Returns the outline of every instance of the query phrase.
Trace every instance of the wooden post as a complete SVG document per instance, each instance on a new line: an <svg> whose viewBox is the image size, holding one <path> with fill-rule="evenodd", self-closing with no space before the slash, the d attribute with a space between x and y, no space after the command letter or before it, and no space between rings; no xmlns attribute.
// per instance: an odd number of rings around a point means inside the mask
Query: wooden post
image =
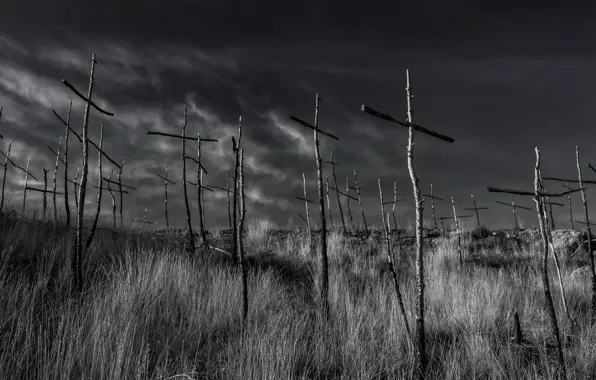
<svg viewBox="0 0 596 380"><path fill-rule="evenodd" d="M291 119L299 123L303 126L313 130L314 139L315 155L317 170L317 179L319 202L319 209L321 233L320 237L321 253L321 301L323 305L323 313L326 319L330 318L330 313L328 296L329 288L329 277L327 247L327 234L323 185L322 172L322 162L319 147L319 133L338 140L336 136L324 131L319 128L319 108L320 98L317 92L315 102L315 110L314 125L310 124L292 116Z"/></svg>
<svg viewBox="0 0 596 380"><path fill-rule="evenodd" d="M44 167L42 170L44 174L44 183L43 202L43 221L45 222L47 219L47 189L48 185L47 180L47 169Z"/></svg>
<svg viewBox="0 0 596 380"><path fill-rule="evenodd" d="M556 339L558 355L558 372L561 373L563 378L567 379L563 352L559 333L559 329L554 305L550 290L548 274L548 239L544 215L545 211L544 204L544 197L541 193L540 182L540 151L535 147L536 158L535 175L535 186L534 186L536 206L538 217L540 232L542 237L543 249L541 268L542 280L546 302L546 307L551 326L551 332Z"/></svg>
<svg viewBox="0 0 596 380"><path fill-rule="evenodd" d="M237 236L238 230L237 222L238 190L239 162L239 152L242 134L242 117L240 116L238 124L238 140L237 144L233 136L232 137L232 145L234 157L234 184L232 212L233 227L234 231L234 236ZM237 243L237 239L234 239L233 243L232 256L234 263L237 264L239 263L238 250Z"/></svg>
<svg viewBox="0 0 596 380"><path fill-rule="evenodd" d="M91 245L95 232L97 228L98 221L101 209L103 178L102 156L101 151L98 154L98 187L97 185L98 191L96 211L93 221L92 227L85 246L85 251L87 251ZM100 141L99 143L100 151L103 147L103 130L105 124L101 123L100 130Z"/></svg>
<svg viewBox="0 0 596 380"><path fill-rule="evenodd" d="M66 219L65 224L67 228L70 227L71 214L70 209L69 199L68 192L68 145L70 130L70 120L72 108L72 98L69 102L69 109L66 121L65 135L64 144L64 196ZM76 192L75 194L75 201L76 199Z"/></svg>
<svg viewBox="0 0 596 380"><path fill-rule="evenodd" d="M590 269L592 277L592 291L591 310L591 314L590 323L593 325L596 320L596 274L595 267L594 256L592 248L592 235L590 227L590 223L588 210L587 199L586 194L584 189L581 192L582 203L583 203L587 237L587 251L590 258ZM580 162L579 151L576 145L576 158L578 174L578 179L580 188L583 187L584 182L583 180Z"/></svg>
<svg viewBox="0 0 596 380"><path fill-rule="evenodd" d="M27 162L25 172L25 176L23 194L22 213L23 217L25 217L26 203L26 194L28 182L29 170L30 158L31 157L27 156Z"/></svg>
<svg viewBox="0 0 596 380"><path fill-rule="evenodd" d="M328 162L332 167L332 174L334 182L336 196L337 198L338 207L340 214L341 221L344 235L347 231L347 229L343 211L341 204L340 197L340 193L338 189L337 179L335 171L335 166L340 164L335 163L333 160L333 152L331 149L330 156L330 161ZM330 206L329 208L329 213L330 211ZM330 220L331 218L331 213L330 215Z"/></svg>
<svg viewBox="0 0 596 380"><path fill-rule="evenodd" d="M58 220L57 212L56 191L56 184L59 165L60 153L62 143L62 139L60 136L59 140L59 144L56 156L55 164L55 168L53 178L53 187L52 185L53 192L52 196L53 196L54 219L55 224Z"/></svg>
<svg viewBox="0 0 596 380"><path fill-rule="evenodd" d="M115 197L111 188L111 184L108 180L107 182L108 189L112 202L112 211L113 227L115 230L116 226L116 208L117 210ZM108 177L109 180L111 180L111 179L113 173L113 169Z"/></svg>
<svg viewBox="0 0 596 380"><path fill-rule="evenodd" d="M569 213L571 228L573 230L575 230L573 216L572 205L571 198L570 194L567 195L568 201ZM568 189L570 189L568 185L568 184L567 180L565 186ZM567 177L564 178L567 179Z"/></svg>
<svg viewBox="0 0 596 380"><path fill-rule="evenodd" d="M357 173L355 168L354 171L354 175L355 187L357 194L360 209L365 229L366 233L367 237L369 233L367 224L365 216L363 209L363 207L358 184Z"/></svg>
<svg viewBox="0 0 596 380"><path fill-rule="evenodd" d="M397 201L398 203L397 196L397 182L394 182L393 187L394 199L393 197L392 215L395 227L398 228L398 224L396 220L395 211Z"/></svg>
<svg viewBox="0 0 596 380"><path fill-rule="evenodd" d="M198 133L197 144L197 196L197 200L199 215L199 224L202 241L204 248L208 246L207 236L206 235L203 217L203 209L202 198L201 196L203 183L202 182L201 154L201 142L200 133Z"/></svg>
<svg viewBox="0 0 596 380"><path fill-rule="evenodd" d="M516 205L512 195L512 201L511 203L507 203L499 201L494 201L495 203L511 207L513 212L514 220L514 225L516 230L519 230L518 219L517 221L516 213L515 209L521 209L531 211L533 210L527 207Z"/></svg>
<svg viewBox="0 0 596 380"><path fill-rule="evenodd" d="M246 210L244 184L245 186L243 165L244 161L243 149L240 149L239 158L239 184L238 184L240 199L240 218L238 226L238 235L237 237L238 241L239 257L241 269L243 292L243 318L245 324L248 316L248 295L247 272L247 268L244 250L243 240L244 226Z"/></svg>
<svg viewBox="0 0 596 380"><path fill-rule="evenodd" d="M472 200L474 207L472 208L464 208L464 210L472 211L473 209L475 212L476 219L477 225L477 227L480 227L481 223L480 225L479 212L477 211L484 210L488 210L488 207L478 207L475 201L474 195L472 193L471 195Z"/></svg>
<svg viewBox="0 0 596 380"><path fill-rule="evenodd" d="M78 207L79 209L78 202L78 187L77 181L80 171L80 165L81 164L77 165L77 170L75 174L74 180L71 182L73 182L74 192L75 205L77 210L77 216L78 214Z"/></svg>
<svg viewBox="0 0 596 380"><path fill-rule="evenodd" d="M308 231L309 247L309 253L312 247L312 233L310 219L310 215L309 211L307 194L306 187L306 183L305 174L303 171L303 189L305 202L306 218L307 227Z"/></svg>
<svg viewBox="0 0 596 380"><path fill-rule="evenodd" d="M194 252L195 248L194 236L192 228L191 219L190 209L188 199L187 189L186 168L186 142L185 135L187 123L187 103L184 106L184 121L182 129L182 160L183 164L182 183L184 195L186 211L188 231L189 236L188 238L189 246L189 250L191 253Z"/></svg>
<svg viewBox="0 0 596 380"><path fill-rule="evenodd" d="M118 175L118 179L119 199L119 209L120 223L120 227L123 228L123 204L122 177L121 179L124 165L126 157L123 157L122 162L120 166ZM194 245L193 248L194 250Z"/></svg>
<svg viewBox="0 0 596 380"><path fill-rule="evenodd" d="M353 228L353 218L351 213L350 204L349 190L350 188L349 183L349 179L350 178L346 177L346 190L347 206L348 216L349 214L351 228Z"/></svg>
<svg viewBox="0 0 596 380"><path fill-rule="evenodd" d="M458 252L460 267L464 266L463 265L463 261L461 245L461 233L458 219L454 199L452 196L451 201L453 210L453 214L455 223L456 233L458 237Z"/></svg>
<svg viewBox="0 0 596 380"><path fill-rule="evenodd" d="M387 257L389 265L398 302L408 337L411 343L411 335L406 313L405 308L403 302L396 271L393 260L393 256L391 247L390 230L390 224L389 213L387 213L387 219L385 222L385 212L383 200L383 196L380 177L378 180L382 217L385 235L385 239L387 247Z"/></svg>
<svg viewBox="0 0 596 380"><path fill-rule="evenodd" d="M332 217L330 201L329 194L329 179L327 175L326 177L326 191L327 205L329 217L331 228L334 228L334 223Z"/></svg>
<svg viewBox="0 0 596 380"><path fill-rule="evenodd" d="M168 167L166 163L165 167L165 171L164 190L164 195L165 201L164 199L166 226L168 229L169 227L168 208L168 194L167 190L168 180L167 178L168 174Z"/></svg>
<svg viewBox="0 0 596 380"><path fill-rule="evenodd" d="M453 138L438 133L418 125L414 124L412 120L411 91L409 70L406 71L407 121L404 122L389 115L381 113L364 105L360 108L364 111L382 119L396 123L408 128L409 134L407 153L408 161L408 167L412 183L416 213L416 278L417 286L416 309L416 340L417 376L421 380L425 379L428 360L426 350L426 345L424 321L424 265L422 239L423 235L422 212L422 201L418 178L414 166L414 130L427 134L447 142L454 142Z"/></svg>
<svg viewBox="0 0 596 380"><path fill-rule="evenodd" d="M10 152L11 152L12 140L10 140L8 145L7 154L5 155L3 180L2 185L2 191L0 203L0 213L4 212L3 211L4 202L5 196L5 188L7 173L7 168L8 168Z"/></svg>
<svg viewBox="0 0 596 380"><path fill-rule="evenodd" d="M433 187L432 182L430 185L430 192L432 216L433 217L434 227L435 231L437 228L437 224L435 211L434 202Z"/></svg>
<svg viewBox="0 0 596 380"><path fill-rule="evenodd" d="M512 209L514 220L515 225L515 229L518 230L520 229L518 222L518 220L516 214L516 207L513 195L512 194L511 200L512 198L511 206L512 204Z"/></svg>

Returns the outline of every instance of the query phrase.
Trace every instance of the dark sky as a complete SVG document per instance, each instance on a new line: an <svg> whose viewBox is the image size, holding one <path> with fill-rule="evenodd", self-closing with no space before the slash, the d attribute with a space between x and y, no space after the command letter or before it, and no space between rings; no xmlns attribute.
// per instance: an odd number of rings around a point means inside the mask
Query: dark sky
<svg viewBox="0 0 596 380"><path fill-rule="evenodd" d="M576 176L574 148L579 145L587 179L596 177L584 164L596 162L593 152L596 90L595 6L504 1L471 5L459 1L394 3L389 6L380 2L261 2L165 0L80 2L71 0L10 0L3 2L0 19L0 106L4 107L1 127L3 152L12 138L14 160L23 165L30 154L32 172L41 178L42 167L53 168L53 157L45 145L56 147L64 129L51 113L52 108L65 116L69 98L75 97L60 81L65 78L85 93L92 52L98 59L94 100L117 116L110 118L91 112L90 135L98 142L100 122L105 122L105 150L119 162L126 155L124 182L140 189L126 196L128 219L139 218L148 207L148 219L163 224L163 182L157 176L167 163L171 177L179 186L170 187L170 214L177 225L184 223L179 140L159 139L144 134L148 129L180 134L184 103L188 103L189 134L220 139L220 143L205 144L206 183L225 187L226 173L233 166L230 137L236 133L239 115L244 119L243 143L246 159L247 218L272 218L279 226L302 224L297 214L304 212L303 203L294 198L302 193L302 172L307 174L309 197L314 198L316 187L312 133L289 120L291 115L313 122L315 92L321 95L320 127L340 137L339 143L323 137L321 147L325 160L333 148L341 189L356 168L369 224L380 222L377 178L381 178L386 198L392 198L393 181L397 181L398 195L407 199L396 208L403 227L411 224L413 204L406 162L407 130L360 112L361 103L405 119L405 68L411 69L415 122L455 138L453 145L417 134L416 165L424 193L432 182L436 194L447 200L436 204L438 217L452 214L449 198L454 197L461 215L471 204L470 193L474 194L479 206L491 206L481 217L491 227L511 227L511 209L494 204L492 200L510 201L510 196L487 193L486 185L532 190L536 145L542 150L544 176ZM227 224L224 193L206 193L208 225ZM18 205L21 196L22 174L11 170L9 188ZM80 144L70 139L70 178L74 177ZM75 98L73 117L74 128L81 129L83 102ZM517 213L526 227L535 224L535 213L521 210ZM97 153L91 149L90 182L95 185ZM568 225L567 209L555 210L557 221ZM533 208L532 199L516 198L517 203ZM563 190L561 184L548 182L549 191ZM573 197L578 220L580 207L579 195ZM187 173L194 182L196 170L192 163ZM190 188L192 207L196 205L196 189ZM196 155L196 144L187 143L188 152ZM359 223L359 212L352 201L352 214ZM113 168L105 162L104 174L108 176ZM88 196L90 204L96 199L95 189ZM332 211L337 212L336 200L332 198ZM103 207L109 213L109 196Z"/></svg>

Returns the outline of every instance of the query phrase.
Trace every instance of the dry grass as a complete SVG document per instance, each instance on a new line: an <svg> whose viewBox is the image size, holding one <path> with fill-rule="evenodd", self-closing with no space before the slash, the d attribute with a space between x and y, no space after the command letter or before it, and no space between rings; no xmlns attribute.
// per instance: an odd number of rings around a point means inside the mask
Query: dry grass
<svg viewBox="0 0 596 380"><path fill-rule="evenodd" d="M70 295L67 253L68 236L52 225L2 218L0 225L0 289L0 379L410 379L413 375L412 353L390 281L382 245L370 241L357 245L335 232L329 236L331 321L320 318L316 288L319 260L308 253L306 235L296 233L280 239L266 221L256 221L248 226L249 280L249 319L244 331L242 327L240 273L221 255L204 251L188 257L172 245L151 241L151 233L130 232L131 241L124 241L107 233L99 234L85 263L88 282L83 296ZM552 374L552 344L548 336L541 285L534 271L536 254L474 242L473 234L465 234L463 242L475 252L460 269L454 240L439 238L427 252L427 319L431 378L440 379L550 379ZM589 283L571 279L572 263L562 265L572 313L580 319L581 330L571 335L569 323L564 319L558 290L553 285L559 320L567 342L566 357L570 379L590 378L596 371L596 329L588 327ZM415 289L411 248L405 248L396 258L407 310L413 311ZM521 347L513 343L513 312L520 314L525 341ZM413 322L412 311L407 318Z"/></svg>

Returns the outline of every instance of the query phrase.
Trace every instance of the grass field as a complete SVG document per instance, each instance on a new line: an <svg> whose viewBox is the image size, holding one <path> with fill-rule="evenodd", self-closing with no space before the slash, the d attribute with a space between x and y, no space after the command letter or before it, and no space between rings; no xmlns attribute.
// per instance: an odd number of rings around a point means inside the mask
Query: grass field
<svg viewBox="0 0 596 380"><path fill-rule="evenodd" d="M309 253L307 236L300 231L275 232L266 221L250 221L246 239L249 262L249 317L245 327L242 322L240 273L223 253L199 251L191 255L182 252L184 235L181 231L117 230L128 239L100 229L84 263L86 283L83 295L70 294L69 234L58 226L4 216L0 220L0 379L408 379L414 376L413 353L396 300L387 265L386 252L377 233L368 239L346 236L334 230L329 237L331 320L321 319L317 289L318 257ZM537 271L539 256L534 244L518 244L478 229L463 234L464 264L460 268L455 239L442 236L426 239L427 331L431 379L550 379L555 366L553 345L544 308L544 297ZM579 320L579 330L573 331L563 311L558 282L551 281L566 352L565 358L570 379L596 378L596 329L588 326L590 290L589 278L570 273L585 261L581 253L562 258L563 278L572 315ZM398 272L410 324L412 328L415 290L412 239L394 241ZM513 313L519 313L524 340L521 345L514 343ZM210 231L215 243L225 248L228 230ZM557 278L553 267L550 280Z"/></svg>

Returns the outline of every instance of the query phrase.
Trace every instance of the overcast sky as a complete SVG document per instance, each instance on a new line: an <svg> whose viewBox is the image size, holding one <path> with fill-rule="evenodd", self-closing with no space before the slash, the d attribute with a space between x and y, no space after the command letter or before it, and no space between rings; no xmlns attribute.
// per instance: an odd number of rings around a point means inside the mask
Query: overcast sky
<svg viewBox="0 0 596 380"><path fill-rule="evenodd" d="M332 148L341 189L357 169L368 223L380 224L377 178L381 178L386 198L392 198L393 182L397 182L398 196L407 198L396 208L402 227L412 223L413 200L406 162L407 129L360 112L361 103L405 119L405 68L412 70L414 122L455 138L453 145L418 133L414 161L425 193L432 182L435 193L446 201L436 203L438 216L452 215L450 197L454 197L460 214L468 213L473 192L479 206L491 207L480 215L484 223L495 228L512 227L511 210L492 201L511 201L510 196L487 193L486 185L533 190L534 146L542 149L543 175L577 177L574 151L577 144L583 159L586 179L596 177L584 164L595 163L593 130L596 119L596 70L594 6L575 7L562 3L504 1L471 5L458 1L434 1L385 4L377 2L262 1L258 2L166 0L85 2L70 0L4 0L0 16L0 91L2 150L13 140L12 158L23 167L29 154L33 174L42 179L42 167L53 168L54 159L46 144L56 149L64 130L51 109L66 117L69 99L73 98L73 127L81 131L84 103L60 82L64 78L86 94L92 52L98 59L93 99L116 116L107 118L92 110L89 135L98 142L100 122L104 122L105 151L118 162L125 156L123 183L139 188L124 197L128 219L140 218L147 207L149 220L164 225L162 175L166 164L177 186L170 186L170 214L175 224L184 225L181 180L180 140L147 137L145 130L181 133L184 104L188 104L189 120L187 134L219 139L218 143L204 144L205 183L225 187L226 173L233 165L230 137L236 133L238 117L243 116L248 218L270 218L281 226L302 224L297 213L304 213L304 205L294 197L302 195L302 172L306 173L309 197L315 198L316 176L312 133L289 120L291 115L313 122L315 93L321 93L320 127L340 137L338 142L322 136L321 152L326 160ZM227 225L225 193L206 193L208 226ZM23 174L11 168L8 187L17 205L21 203ZM69 176L73 179L81 145L71 137ZM521 210L517 213L526 227L535 224L535 213ZM91 148L90 182L96 184L96 151ZM568 209L555 209L558 224L568 225ZM576 219L580 219L580 195L573 195ZM517 197L515 202L533 208L532 199ZM189 187L191 206L196 208L196 189ZM196 167L190 162L188 178L196 181ZM548 190L563 191L561 184L548 182ZM187 142L188 154L196 154L196 143ZM360 214L352 201L353 218L360 224ZM332 197L333 218L338 222L336 199ZM110 213L110 199L105 196L104 213ZM113 167L105 161L104 174L109 175ZM94 188L88 194L89 203L96 200ZM39 196L31 194L32 201L39 205ZM428 204L424 216L431 219ZM596 200L593 189L587 196Z"/></svg>

